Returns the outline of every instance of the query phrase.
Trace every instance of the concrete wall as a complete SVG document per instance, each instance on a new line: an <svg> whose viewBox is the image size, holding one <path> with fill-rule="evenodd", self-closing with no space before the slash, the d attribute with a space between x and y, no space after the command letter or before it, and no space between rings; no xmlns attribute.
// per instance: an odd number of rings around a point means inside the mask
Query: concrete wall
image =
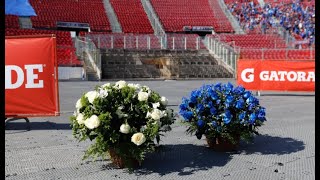
<svg viewBox="0 0 320 180"><path fill-rule="evenodd" d="M58 76L59 80L65 80L78 79L82 79L83 77L84 72L82 67L58 67Z"/></svg>

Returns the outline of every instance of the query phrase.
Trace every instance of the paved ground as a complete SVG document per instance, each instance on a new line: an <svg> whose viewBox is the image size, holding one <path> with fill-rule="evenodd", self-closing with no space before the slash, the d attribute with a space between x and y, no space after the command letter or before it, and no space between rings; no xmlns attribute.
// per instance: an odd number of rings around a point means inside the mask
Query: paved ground
<svg viewBox="0 0 320 180"><path fill-rule="evenodd" d="M114 168L109 161L103 161L99 160L95 162L81 159L85 150L91 142L83 142L79 143L73 138L69 123L69 117L74 110L74 104L81 94L92 89L96 85L104 84L106 82L91 82L79 81L77 82L59 82L61 117L31 118L31 130L26 132L26 123L22 120L7 123L5 142L5 169L6 179L85 179L102 179L106 180L121 179L161 179L174 180L178 179L217 180L223 179L228 180L285 180L310 180L315 178L315 100L314 93L295 93L263 92L259 98L261 105L267 108L267 121L264 126L260 128L261 136L256 137L254 144L241 143L238 153L229 153L215 152L207 148L206 140L197 140L195 136L189 136L185 134L186 127L182 126L177 119L172 131L166 134L161 143L163 147L162 153L150 154L140 168L130 175L126 170ZM169 103L177 112L182 96L188 96L190 91L202 85L220 81L225 82L229 81L235 83L234 79L216 79L218 80L178 81L152 81L134 82L147 85L169 99Z"/></svg>

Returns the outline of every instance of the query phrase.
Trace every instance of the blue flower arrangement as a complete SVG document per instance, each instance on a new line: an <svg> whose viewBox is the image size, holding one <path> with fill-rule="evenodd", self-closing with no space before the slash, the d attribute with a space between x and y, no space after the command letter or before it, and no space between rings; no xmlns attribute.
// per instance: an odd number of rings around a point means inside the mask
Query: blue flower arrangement
<svg viewBox="0 0 320 180"><path fill-rule="evenodd" d="M264 107L260 106L259 101L250 91L245 90L245 88L241 86L234 87L231 83L224 84L218 83L217 84L205 85L191 92L190 98L183 97L180 106L180 110L179 114L183 117L185 123L189 126L187 130L187 134L195 134L198 139L201 139L204 134L207 139L222 138L229 140L231 143L236 144L239 139L249 142L253 140L254 135L258 135L257 129L266 121L266 111Z"/></svg>

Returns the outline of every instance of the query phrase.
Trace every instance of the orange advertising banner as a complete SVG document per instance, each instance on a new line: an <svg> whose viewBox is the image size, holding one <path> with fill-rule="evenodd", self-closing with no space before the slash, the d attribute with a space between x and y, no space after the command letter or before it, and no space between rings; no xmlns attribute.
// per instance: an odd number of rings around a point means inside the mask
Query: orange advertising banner
<svg viewBox="0 0 320 180"><path fill-rule="evenodd" d="M237 81L238 85L241 85L250 90L264 90L287 91L315 91L315 61L285 61L263 60L238 60L237 67Z"/></svg>
<svg viewBox="0 0 320 180"><path fill-rule="evenodd" d="M30 36L8 37L5 38L5 117L19 117L42 116L59 116L58 79L56 56L56 37L53 35L39 35L37 36Z"/></svg>

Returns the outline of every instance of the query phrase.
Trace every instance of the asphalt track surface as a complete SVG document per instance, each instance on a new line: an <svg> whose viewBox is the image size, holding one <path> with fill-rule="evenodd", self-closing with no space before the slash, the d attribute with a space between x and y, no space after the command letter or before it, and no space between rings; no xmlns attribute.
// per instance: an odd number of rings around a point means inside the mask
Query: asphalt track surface
<svg viewBox="0 0 320 180"><path fill-rule="evenodd" d="M161 142L161 152L149 154L140 168L130 174L126 169L116 169L109 160L81 160L85 150L91 142L89 141L79 143L73 137L69 122L69 118L75 109L75 103L80 96L87 91L91 90L97 85L102 85L108 81L95 82L79 81L59 82L60 104L61 115L57 117L30 118L30 131L26 131L26 124L24 120L18 120L7 123L5 134L5 171L6 179L15 179L19 180L30 179L75 179L79 180L92 179L110 180L119 179L137 180L142 179L159 179L174 180L178 179L215 180L223 179L228 180L310 180L315 179L315 98L314 93L293 92L261 92L261 96L258 97L262 106L266 107L267 121L259 130L262 135L256 137L253 145L241 142L238 152L231 153L215 152L207 148L205 139L198 140L195 136L190 136L185 134L186 127L181 124L181 119L177 119L170 132L166 133ZM235 79L214 79L212 80L163 81L127 81L148 86L169 99L169 105L177 112L182 96L188 96L192 90L206 84L221 82L230 82L235 84Z"/></svg>

